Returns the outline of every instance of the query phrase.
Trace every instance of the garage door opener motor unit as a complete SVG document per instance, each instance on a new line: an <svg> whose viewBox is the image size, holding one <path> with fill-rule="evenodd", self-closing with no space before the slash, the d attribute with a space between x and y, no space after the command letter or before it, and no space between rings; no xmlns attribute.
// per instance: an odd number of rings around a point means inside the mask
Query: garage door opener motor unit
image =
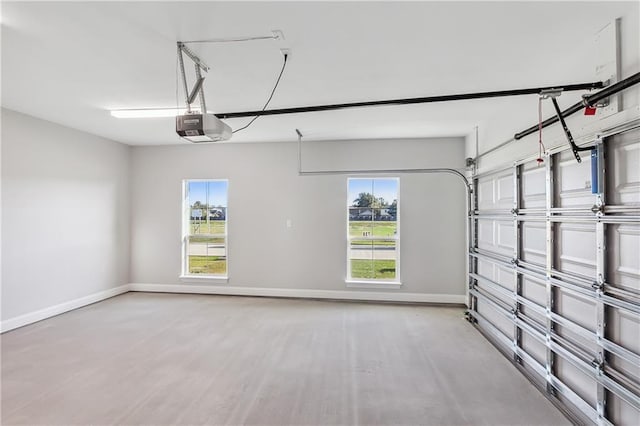
<svg viewBox="0 0 640 426"><path fill-rule="evenodd" d="M186 114L176 116L176 131L178 135L194 143L200 143L220 141L229 139L232 135L232 131L230 127L219 119L213 114L208 114L207 112L203 88L204 78L201 71L208 72L209 67L205 64L182 42L178 42L178 58L179 64L185 96L186 110ZM184 66L183 53L187 55L194 63L195 69L196 81L191 91L189 91ZM198 96L200 101L200 112L192 112L191 105Z"/></svg>
<svg viewBox="0 0 640 426"><path fill-rule="evenodd" d="M194 143L211 142L230 139L232 133L230 127L224 123L212 114L187 113L176 117L176 131L178 135Z"/></svg>

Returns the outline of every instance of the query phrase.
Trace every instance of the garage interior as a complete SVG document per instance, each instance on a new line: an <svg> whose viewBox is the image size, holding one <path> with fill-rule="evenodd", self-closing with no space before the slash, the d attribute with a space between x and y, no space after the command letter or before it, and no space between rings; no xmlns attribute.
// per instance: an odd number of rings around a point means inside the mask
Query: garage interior
<svg viewBox="0 0 640 426"><path fill-rule="evenodd" d="M477 425L640 424L640 6L637 2L1 2L1 332L0 423L5 424L52 424Z"/></svg>

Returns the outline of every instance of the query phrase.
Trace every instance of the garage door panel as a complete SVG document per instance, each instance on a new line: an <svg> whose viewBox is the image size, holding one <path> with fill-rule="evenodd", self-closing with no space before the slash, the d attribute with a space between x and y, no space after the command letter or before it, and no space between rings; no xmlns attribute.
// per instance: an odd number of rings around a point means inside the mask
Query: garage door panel
<svg viewBox="0 0 640 426"><path fill-rule="evenodd" d="M477 186L477 192L478 190L477 199L477 210L488 210L495 209L495 191L494 189L495 183L494 179L489 177L485 179L479 179Z"/></svg>
<svg viewBox="0 0 640 426"><path fill-rule="evenodd" d="M505 294L505 292L496 291L488 284L484 282L480 281L477 283L477 287L487 293L491 294L494 298L499 300L503 302L503 305L508 306L512 306L514 303L513 297L509 294Z"/></svg>
<svg viewBox="0 0 640 426"><path fill-rule="evenodd" d="M509 221L485 219L478 219L478 248L506 256L513 256L514 246L513 222Z"/></svg>
<svg viewBox="0 0 640 426"><path fill-rule="evenodd" d="M632 224L612 224L607 226L607 249L609 265L609 269L607 272L607 282L612 285L640 291L640 225Z"/></svg>
<svg viewBox="0 0 640 426"><path fill-rule="evenodd" d="M477 229L478 239L477 244L478 248L490 251L496 251L493 249L495 246L495 234L494 230L495 222L496 221L483 219L479 219L477 222Z"/></svg>
<svg viewBox="0 0 640 426"><path fill-rule="evenodd" d="M521 222L522 236L522 258L525 262L541 266L545 266L546 262L546 227L544 222Z"/></svg>
<svg viewBox="0 0 640 426"><path fill-rule="evenodd" d="M635 364L631 362L620 357L615 356L614 354L610 354L608 358L608 367L612 368L626 377L636 378L635 379L636 382L640 383L640 365Z"/></svg>
<svg viewBox="0 0 640 426"><path fill-rule="evenodd" d="M496 251L506 255L513 255L514 249L515 240L514 231L514 225L512 221L496 221L497 237Z"/></svg>
<svg viewBox="0 0 640 426"><path fill-rule="evenodd" d="M555 207L579 207L590 208L594 203L594 196L591 192L591 163L590 156L584 155L584 159L580 164L576 161L573 153L568 151L555 155L556 167L555 181L556 185L555 191L556 197L556 202Z"/></svg>
<svg viewBox="0 0 640 426"><path fill-rule="evenodd" d="M607 140L607 169L611 171L607 174L608 178L608 184L607 204L634 206L640 206L640 130L636 130L624 134L618 135Z"/></svg>
<svg viewBox="0 0 640 426"><path fill-rule="evenodd" d="M596 244L595 225L589 223L585 224L581 223L559 223L556 228L556 233L558 252L556 259L556 269L562 272L570 273L594 280L596 268Z"/></svg>
<svg viewBox="0 0 640 426"><path fill-rule="evenodd" d="M555 364L558 378L568 385L571 389L591 406L595 408L596 402L597 386L595 380L584 373L582 371L560 356L557 356Z"/></svg>
<svg viewBox="0 0 640 426"><path fill-rule="evenodd" d="M504 269L497 266L496 271L496 279L495 281L503 287L511 292L515 292L515 280L513 271Z"/></svg>
<svg viewBox="0 0 640 426"><path fill-rule="evenodd" d="M546 317L542 314L540 314L538 310L534 308L531 308L527 306L521 305L520 310L521 315L526 318L527 321L532 322L543 328L546 326Z"/></svg>
<svg viewBox="0 0 640 426"><path fill-rule="evenodd" d="M545 168L535 163L529 163L523 166L523 170L521 174L521 181L522 195L521 197L522 207L527 209L538 208L544 208L546 205L546 179Z"/></svg>
<svg viewBox="0 0 640 426"><path fill-rule="evenodd" d="M623 426L636 426L640 424L640 411L637 410L626 401L610 393L607 403L607 409L610 418L613 424Z"/></svg>
<svg viewBox="0 0 640 426"><path fill-rule="evenodd" d="M510 339L513 339L514 335L513 324L508 319L498 312L490 305L486 301L479 300L477 307L478 312Z"/></svg>
<svg viewBox="0 0 640 426"><path fill-rule="evenodd" d="M513 205L514 190L513 183L513 174L509 169L508 171L484 177L478 180L477 186L478 190L477 206L478 210L510 210Z"/></svg>
<svg viewBox="0 0 640 426"><path fill-rule="evenodd" d="M514 199L514 188L513 175L510 171L508 174L499 176L497 179L496 188L497 188L496 199L496 206L495 208L503 210L509 210L513 207Z"/></svg>
<svg viewBox="0 0 640 426"><path fill-rule="evenodd" d="M640 318L635 314L621 309L613 308L609 308L608 312L607 337L615 343L639 355L640 355Z"/></svg>
<svg viewBox="0 0 640 426"><path fill-rule="evenodd" d="M530 335L526 333L522 334L521 342L523 349L535 359L536 361L542 365L544 365L546 361L546 346Z"/></svg>
<svg viewBox="0 0 640 426"><path fill-rule="evenodd" d="M596 304L594 300L572 293L557 289L556 292L556 302L555 311L559 314L581 326L595 332L596 326Z"/></svg>
<svg viewBox="0 0 640 426"><path fill-rule="evenodd" d="M546 306L546 300L547 296L546 285L543 281L533 279L529 277L523 276L522 279L522 294L526 299L530 300L539 305Z"/></svg>
<svg viewBox="0 0 640 426"><path fill-rule="evenodd" d="M477 269L477 274L490 280L495 281L495 274L494 269L495 267L493 263L478 258Z"/></svg>
<svg viewBox="0 0 640 426"><path fill-rule="evenodd" d="M573 328L564 326L556 323L555 328L555 333L567 342L567 344L572 345L588 357L587 363L596 358L598 350L598 346L594 338L590 338L580 333L576 332Z"/></svg>
<svg viewBox="0 0 640 426"><path fill-rule="evenodd" d="M478 266L480 271L509 292L518 284L517 318L523 323L516 344L542 367L551 361L554 375L572 392L555 394L574 414L581 411L596 422L594 415L602 397L606 398L605 410L606 420L616 424L640 425L640 411L614 394L620 389L608 384L603 394L603 385L596 383L594 362L604 356L604 371L610 378L636 393L640 386L640 368L635 357L640 357L640 316L632 311L639 306L640 289L640 188L640 128L603 140L605 164L602 170L605 184L603 218L598 222L591 208L599 199L592 193L591 158L588 151L582 155L583 161L578 163L570 150L554 151L550 168L533 161L517 163L508 171L497 173L480 183L478 199L488 214L478 218L479 247L507 261L517 253L516 271L509 265ZM475 304L478 311L509 339L514 339L515 319L479 298ZM478 284L479 289L509 311L514 303L511 293L499 293L494 286ZM605 298L600 298L597 291L598 273L603 273ZM552 293L548 294L545 272L551 274ZM556 345L550 359L545 337ZM543 334L543 342L529 334L533 329ZM551 205L549 210L547 188L551 181ZM591 410L573 398L572 393L585 401ZM520 210L514 219L510 213L515 206ZM553 328L547 331L550 310ZM604 341L597 338L596 333L603 333ZM607 341L620 347L608 346Z"/></svg>

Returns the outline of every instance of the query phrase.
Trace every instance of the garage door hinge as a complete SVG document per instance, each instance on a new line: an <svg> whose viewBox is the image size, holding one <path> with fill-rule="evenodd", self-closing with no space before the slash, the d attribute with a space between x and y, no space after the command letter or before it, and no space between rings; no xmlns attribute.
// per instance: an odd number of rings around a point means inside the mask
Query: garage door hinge
<svg viewBox="0 0 640 426"><path fill-rule="evenodd" d="M591 364L594 368L595 369L598 376L602 376L604 373L604 362L601 361L597 359L595 359L591 361Z"/></svg>

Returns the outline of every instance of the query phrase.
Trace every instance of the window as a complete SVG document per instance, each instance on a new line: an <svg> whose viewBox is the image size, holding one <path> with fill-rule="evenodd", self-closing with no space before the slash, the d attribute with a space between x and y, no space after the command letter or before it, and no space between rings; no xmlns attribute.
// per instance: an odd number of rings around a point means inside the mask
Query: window
<svg viewBox="0 0 640 426"><path fill-rule="evenodd" d="M227 202L228 180L185 180L183 191L184 198L183 215L183 262L182 275L203 277L226 278L228 269L227 262Z"/></svg>
<svg viewBox="0 0 640 426"><path fill-rule="evenodd" d="M348 241L348 281L355 282L365 281L395 283L399 283L399 191L399 178L348 178L348 227L347 231Z"/></svg>

